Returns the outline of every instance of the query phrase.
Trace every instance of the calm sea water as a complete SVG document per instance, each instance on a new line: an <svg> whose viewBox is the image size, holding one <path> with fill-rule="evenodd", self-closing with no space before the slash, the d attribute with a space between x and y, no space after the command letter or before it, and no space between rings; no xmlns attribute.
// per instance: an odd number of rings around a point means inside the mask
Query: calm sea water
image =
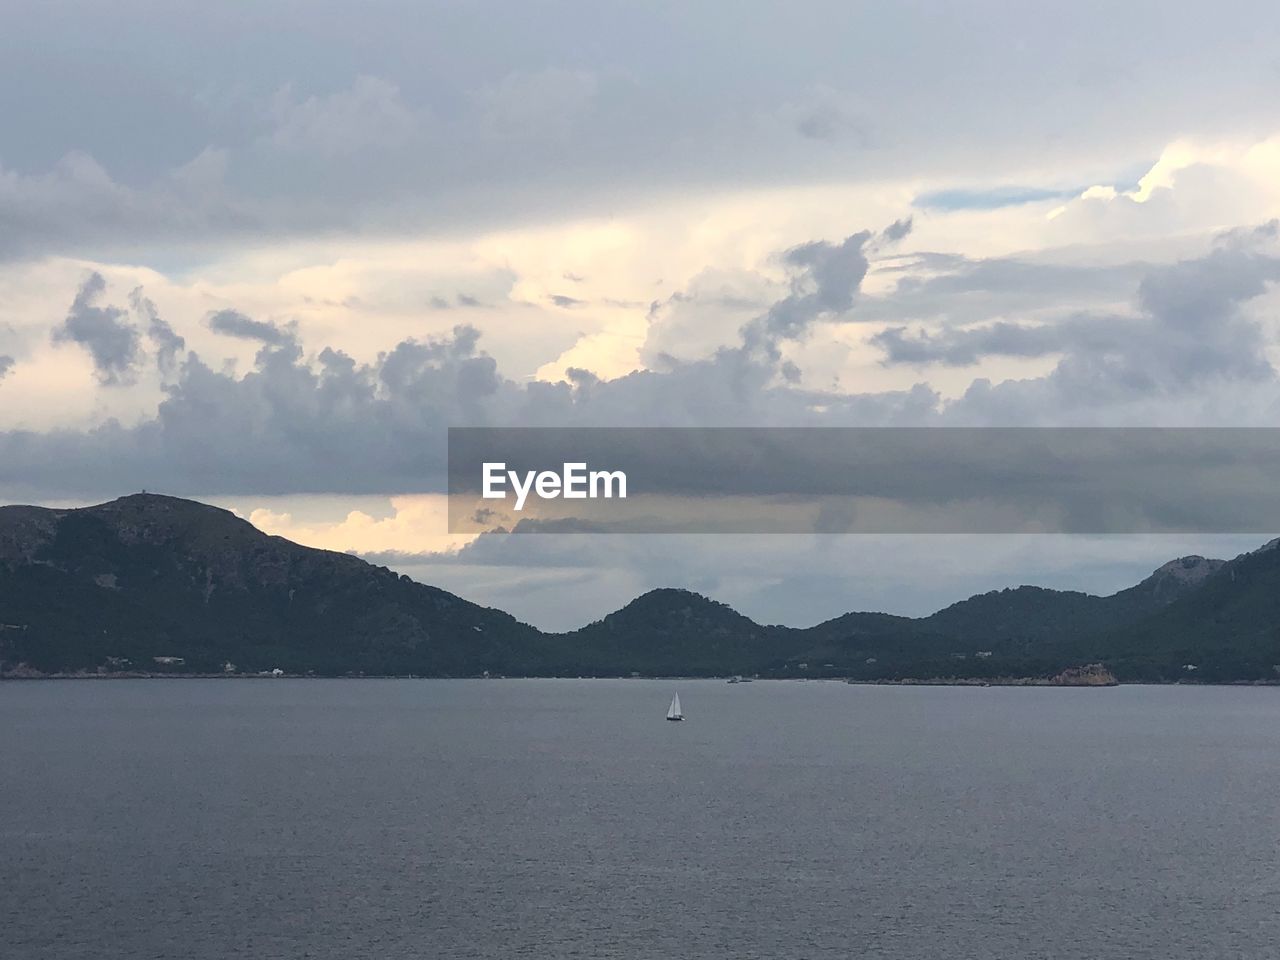
<svg viewBox="0 0 1280 960"><path fill-rule="evenodd" d="M821 682L483 681L274 681L56 681L0 684L0 954L20 960L51 958L687 958L1274 958L1280 941L1280 689L1126 687L1102 690L866 687ZM679 690L688 722L664 722L672 690Z"/></svg>

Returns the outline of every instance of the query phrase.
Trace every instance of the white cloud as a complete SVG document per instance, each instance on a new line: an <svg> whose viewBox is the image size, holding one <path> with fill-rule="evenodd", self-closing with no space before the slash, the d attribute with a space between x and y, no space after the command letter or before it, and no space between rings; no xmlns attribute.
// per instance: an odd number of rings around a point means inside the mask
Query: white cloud
<svg viewBox="0 0 1280 960"><path fill-rule="evenodd" d="M457 549L471 541L473 536L448 534L447 498L441 495L416 495L385 498L363 498L374 501L363 509L351 509L354 504L362 504L361 498L336 501L311 498L268 498L265 502L258 498L223 501L264 532L284 537L309 546L342 552L371 553L443 553ZM306 515L294 515L300 509Z"/></svg>

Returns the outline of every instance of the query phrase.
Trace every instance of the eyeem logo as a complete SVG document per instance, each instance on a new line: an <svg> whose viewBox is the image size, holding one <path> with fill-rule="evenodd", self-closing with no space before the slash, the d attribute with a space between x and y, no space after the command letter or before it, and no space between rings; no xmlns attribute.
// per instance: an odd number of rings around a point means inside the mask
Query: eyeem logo
<svg viewBox="0 0 1280 960"><path fill-rule="evenodd" d="M560 473L549 470L538 472L530 470L522 475L513 470L507 470L506 462L484 462L482 496L486 499L505 499L507 482L515 494L514 510L521 511L531 490L541 499L581 499L616 498L623 499L627 498L626 477L624 471L588 471L585 462L565 462Z"/></svg>

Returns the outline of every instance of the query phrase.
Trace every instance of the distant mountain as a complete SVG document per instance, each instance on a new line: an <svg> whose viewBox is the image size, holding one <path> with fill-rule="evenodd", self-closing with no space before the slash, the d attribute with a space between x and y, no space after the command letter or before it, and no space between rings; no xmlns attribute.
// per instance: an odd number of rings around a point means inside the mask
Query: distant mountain
<svg viewBox="0 0 1280 960"><path fill-rule="evenodd" d="M683 589L655 589L602 619L566 634L545 634L510 617L348 555L309 548L261 532L228 511L185 500L143 493L79 510L0 506L0 673L67 672L262 672L425 675L691 675L842 676L856 679L1049 677L1099 662L1122 680L1266 680L1280 677L1280 550L1273 545L1229 562L1189 556L1168 562L1139 584L1107 597L1024 586L981 594L919 619L860 611L805 629L760 625L727 606Z"/></svg>
<svg viewBox="0 0 1280 960"><path fill-rule="evenodd" d="M1245 678L1280 679L1280 550L1276 541L1219 566L1210 576L1200 578L1192 589L1186 589L1157 612L1125 627L1107 630L1064 653L1088 656L1091 650L1104 654L1123 678L1152 681L1189 680L1224 682Z"/></svg>
<svg viewBox="0 0 1280 960"><path fill-rule="evenodd" d="M772 661L779 642L778 629L763 627L724 604L683 589L659 589L648 592L612 614L571 633L560 635L555 642L555 658L569 673L592 674L640 673L646 675L715 675L727 673L756 672Z"/></svg>
<svg viewBox="0 0 1280 960"><path fill-rule="evenodd" d="M136 669L155 669L157 658L181 658L185 670L219 673L228 662L243 670L448 674L477 673L492 666L513 672L536 667L538 632L506 614L479 606L345 554L307 548L263 533L228 511L181 499L143 494L84 509L54 510L30 507L0 507L0 660L53 672L127 663Z"/></svg>
<svg viewBox="0 0 1280 960"><path fill-rule="evenodd" d="M1187 556L1167 562L1142 582L1115 595L1121 597L1147 598L1167 604L1202 585L1208 578L1223 568L1227 562L1219 559L1209 559L1199 556Z"/></svg>
<svg viewBox="0 0 1280 960"><path fill-rule="evenodd" d="M1224 561L1192 556L1177 559L1164 564L1139 584L1109 596L1101 597L1074 591L1061 591L1025 586L986 593L957 603L924 619L922 623L931 632L955 637L1036 641L1099 631L1154 613L1183 595L1196 589L1210 576L1224 565Z"/></svg>
<svg viewBox="0 0 1280 960"><path fill-rule="evenodd" d="M1078 641L1123 629L1161 611L1174 600L1195 590L1224 565L1223 561L1188 556L1164 564L1141 583L1110 596L1100 597L1080 592L1022 586L979 594L918 620L878 614L849 614L802 632L813 641L800 659L830 664L840 672L867 679L907 676L965 676L1050 675L1070 665L1107 659L1091 647L1080 649Z"/></svg>

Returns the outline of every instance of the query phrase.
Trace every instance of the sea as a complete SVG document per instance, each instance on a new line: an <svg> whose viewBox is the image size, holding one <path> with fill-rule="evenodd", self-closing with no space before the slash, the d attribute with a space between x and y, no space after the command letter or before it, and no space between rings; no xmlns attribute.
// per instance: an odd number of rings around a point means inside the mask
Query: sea
<svg viewBox="0 0 1280 960"><path fill-rule="evenodd" d="M818 681L153 679L0 682L0 955L17 960L300 958L892 958L896 960L1273 958L1280 954L1280 687L1045 688L866 686ZM681 697L685 722L664 720L673 692Z"/></svg>

